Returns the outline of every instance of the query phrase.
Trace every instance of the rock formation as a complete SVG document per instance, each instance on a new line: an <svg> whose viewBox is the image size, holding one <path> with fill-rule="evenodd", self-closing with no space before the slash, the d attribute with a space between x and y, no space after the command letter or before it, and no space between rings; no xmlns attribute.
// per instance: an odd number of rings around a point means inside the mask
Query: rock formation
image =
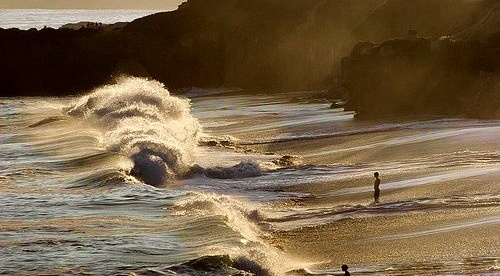
<svg viewBox="0 0 500 276"><path fill-rule="evenodd" d="M363 82L368 80L351 74L362 74L359 63L377 69L375 58L387 66L377 74L383 75L385 82L391 80L390 74L399 67L405 68L407 76L399 76L399 82L384 85L394 86L393 96L386 95L387 101L396 101L405 80L409 82L405 86L415 87L403 93L417 93L417 87L424 86L419 81L425 79L427 86L438 81L422 77L439 66L429 61L438 57L446 60L447 54L440 54L432 49L435 40L442 36L449 35L469 41L478 39L481 50L472 50L470 58L476 61L494 55L497 48L487 46L498 31L498 0L329 0L252 0L189 0L174 11L154 14L117 27L68 29L49 29L22 31L14 29L0 31L0 70L1 96L34 95L65 95L85 92L96 86L109 81L117 74L128 74L151 77L165 83L169 88L198 87L237 87L251 91L337 87L336 91L352 91L348 107L369 115L360 96L374 92L359 90L371 87L366 83L351 83L354 77ZM421 40L417 46L393 38L403 36L410 28L433 40ZM488 89L495 76L494 71L482 68L472 75L479 76L481 89ZM349 65L352 71L341 70L341 59L349 54L356 42L370 40L377 44L359 44L351 57L355 61ZM458 74L460 65L476 68L464 61L456 63L451 71L439 71L443 74ZM474 47L474 42L458 44L449 42L457 49ZM418 57L411 70L405 65L412 56ZM382 57L398 56L386 62ZM374 77L368 81L376 82L382 79ZM497 66L479 62L480 66ZM398 106L390 111L397 113ZM345 88L354 85L355 90ZM407 46L413 49L406 53ZM417 76L411 76L413 69Z"/></svg>
<svg viewBox="0 0 500 276"><path fill-rule="evenodd" d="M500 118L500 3L497 3L482 11L483 17L477 17L475 22L453 36L444 36L438 39L418 37L416 31L410 31L405 38L387 40L380 43L361 42L354 47L350 55L342 60L342 70L338 90L342 91L349 99L344 109L356 111L358 118L392 117L402 115L435 115L462 116L480 118Z"/></svg>
<svg viewBox="0 0 500 276"><path fill-rule="evenodd" d="M500 61L497 48L490 48L475 41L454 40L450 38L443 38L436 40L421 38L411 39L405 38L385 41L379 44L361 43L355 46L351 55L343 59L342 86L348 91L349 100L345 106L346 110L355 110L359 117L370 118L400 115L435 114L458 116L462 115L476 117L494 117L500 115L499 111L500 103L499 77Z"/></svg>

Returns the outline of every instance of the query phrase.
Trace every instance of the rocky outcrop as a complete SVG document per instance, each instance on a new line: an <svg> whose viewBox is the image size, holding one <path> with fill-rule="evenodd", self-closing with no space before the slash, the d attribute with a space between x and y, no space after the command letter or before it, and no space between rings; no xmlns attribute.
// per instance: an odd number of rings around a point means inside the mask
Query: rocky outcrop
<svg viewBox="0 0 500 276"><path fill-rule="evenodd" d="M170 88L195 87L237 87L249 89L293 89L330 86L333 75L339 70L335 64L346 54L356 39L350 38L349 33L373 8L385 0L352 1L348 0L327 1L319 0L306 1L298 0L189 0L176 11L160 13L142 18L116 29L81 25L57 30L49 29L24 31L16 30L0 30L0 82L5 84L0 92L2 96L23 95L62 95L78 93L110 80L114 74L123 73L147 75L164 83Z"/></svg>
<svg viewBox="0 0 500 276"><path fill-rule="evenodd" d="M144 41L155 41L156 46L142 44L137 48L149 50L142 51L138 58L155 79L159 79L174 87L196 86L201 87L217 87L221 86L271 90L327 87L338 70L337 64L341 57L349 52L356 39L349 36L362 17L366 17L370 11L384 0L369 0L361 1L341 0L331 1L315 0L311 1L293 0L257 0L253 1L239 0L190 0L182 5L177 12L156 14L134 21L125 30L139 37Z"/></svg>
<svg viewBox="0 0 500 276"><path fill-rule="evenodd" d="M39 31L35 30L21 31L16 29L0 30L0 70L1 96L38 95L57 95L72 94L84 91L92 87L108 81L115 62L118 57L113 49L103 41L95 38L100 37L100 31L92 29L83 29L78 31L70 30L57 30L46 28ZM120 38L117 36L112 38L119 42Z"/></svg>
<svg viewBox="0 0 500 276"><path fill-rule="evenodd" d="M411 32L408 38L390 40L375 44L366 42L357 44L350 55L342 60L342 87L349 93L349 100L345 106L346 110L354 110L359 118L389 117L403 115L429 114L489 118L500 117L500 55L499 32L484 43L477 41L456 40L447 36L437 40L417 37L415 32Z"/></svg>
<svg viewBox="0 0 500 276"><path fill-rule="evenodd" d="M465 0L319 0L188 0L176 11L160 13L142 18L123 26L70 29L45 29L38 31L0 30L0 68L1 96L24 95L64 95L82 92L112 79L113 75L122 73L143 76L149 76L166 84L170 88L195 87L237 87L250 90L268 90L325 88L337 83L340 75L340 59L349 54L353 46L359 41L368 39L377 42L404 35L409 28L414 28L431 37L453 34L482 27L479 20L499 1L493 0L469 1Z"/></svg>
<svg viewBox="0 0 500 276"><path fill-rule="evenodd" d="M453 1L442 7L447 1L436 1L439 15L446 7L450 12L440 22L450 35L438 38L432 37L436 24L422 16L411 16L412 12L419 13L423 8L403 12L431 38L419 38L414 30L409 32L406 38L390 39L377 43L363 42L356 45L349 56L342 59L342 69L339 85L336 90L341 92L349 98L345 106L346 110L355 110L358 118L393 117L403 115L432 115L463 116L479 118L500 118L500 28L500 3L488 1L470 1L460 6L460 1ZM367 24L358 27L357 32L388 28L379 25L388 23L384 18L388 12L375 11L371 16L371 22L379 22L379 24ZM398 1L388 1L385 5L395 6Z"/></svg>

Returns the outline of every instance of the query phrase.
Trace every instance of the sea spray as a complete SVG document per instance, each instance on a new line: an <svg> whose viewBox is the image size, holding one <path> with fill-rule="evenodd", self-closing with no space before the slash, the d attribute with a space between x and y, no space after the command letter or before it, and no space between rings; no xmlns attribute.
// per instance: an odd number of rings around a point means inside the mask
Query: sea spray
<svg viewBox="0 0 500 276"><path fill-rule="evenodd" d="M101 145L108 150L119 153L131 159L135 163L130 173L148 184L156 186L164 184L169 180L182 176L188 171L197 153L198 143L202 129L199 123L190 113L190 100L171 96L168 90L159 82L142 78L122 76L118 78L115 83L95 89L92 93L79 99L65 110L69 115L96 125L102 132Z"/></svg>

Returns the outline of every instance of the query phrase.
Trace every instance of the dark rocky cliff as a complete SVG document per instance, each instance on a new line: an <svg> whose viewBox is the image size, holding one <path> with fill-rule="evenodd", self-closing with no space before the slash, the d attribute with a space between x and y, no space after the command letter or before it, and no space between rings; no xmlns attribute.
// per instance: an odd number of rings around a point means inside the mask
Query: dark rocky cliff
<svg viewBox="0 0 500 276"><path fill-rule="evenodd" d="M360 118L389 117L397 115L426 115L431 114L488 118L500 116L500 74L498 74L500 67L499 46L494 40L486 44L481 44L476 41L465 41L446 38L435 40L420 38L405 38L385 41L379 44L361 43L355 46L351 55L343 59L342 81L341 86L348 91L349 100L345 106L346 110L355 110Z"/></svg>
<svg viewBox="0 0 500 276"><path fill-rule="evenodd" d="M0 30L0 68L1 96L24 95L65 95L83 92L110 80L114 74L125 73L151 77L161 81L171 88L192 87L234 87L269 90L318 88L338 86L341 75L341 58L350 54L353 46L359 41L370 40L377 42L402 36L410 29L415 29L426 36L436 39L444 35L460 35L467 39L488 40L490 36L474 38L485 26L482 22L489 11L490 17L496 18L496 13L490 13L499 2L495 0L320 0L190 0L175 11L155 14L134 21L121 28L66 30L55 30L47 29L38 31ZM355 98L368 92L356 91L349 107L359 108Z"/></svg>
<svg viewBox="0 0 500 276"><path fill-rule="evenodd" d="M2 91L2 95L57 95L72 94L92 87L108 80L118 72L147 74L173 88L196 86L203 87L235 87L257 89L294 89L324 87L329 86L339 67L338 62L342 56L346 55L357 39L350 37L352 30L378 5L385 0L337 0L333 1L315 0L308 1L296 0L190 0L175 11L155 14L136 20L120 30L104 29L60 30L45 29L38 31L0 30L0 81L7 84Z"/></svg>
<svg viewBox="0 0 500 276"><path fill-rule="evenodd" d="M158 14L134 21L127 27L127 31L143 37L145 41L154 39L161 49L161 56L156 49L152 55L141 54L141 63L151 67L160 59L163 63L172 65L166 70L157 70L159 68L148 68L154 78L158 78L176 86L223 86L247 88L279 89L327 86L338 69L335 65L350 49L357 39L350 37L352 29L378 5L384 0L369 0L359 1L345 0L327 1L315 0L311 1L293 0L257 0L253 1L235 0L190 0L174 13Z"/></svg>
<svg viewBox="0 0 500 276"><path fill-rule="evenodd" d="M356 111L359 118L390 117L402 115L437 115L462 116L480 118L500 118L500 3L498 2L482 12L482 17L477 15L475 22L453 36L442 37L438 39L417 37L416 31L410 32L407 37L387 40L380 43L363 42L356 45L350 55L342 60L342 70L339 90L343 90L349 97L345 109Z"/></svg>

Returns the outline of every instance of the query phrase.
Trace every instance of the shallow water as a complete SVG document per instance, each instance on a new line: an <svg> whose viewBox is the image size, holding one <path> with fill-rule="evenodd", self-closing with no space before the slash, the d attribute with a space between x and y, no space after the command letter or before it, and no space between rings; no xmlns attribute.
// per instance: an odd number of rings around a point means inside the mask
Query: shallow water
<svg viewBox="0 0 500 276"><path fill-rule="evenodd" d="M462 119L442 119L396 120L389 122L353 120L353 113L330 109L327 101L313 100L298 92L274 95L188 94L192 99L174 97L157 82L125 77L115 85L101 88L89 96L69 98L20 98L0 100L0 256L0 274L109 274L168 275L176 273L191 275L251 273L257 275L312 274L339 274L340 263L347 262L356 275L496 275L499 271L499 236L494 234L500 225L500 146L500 122ZM372 204L372 172L382 172L382 196L380 204ZM400 257L378 254L377 244L390 247ZM463 235L468 235L471 246L460 245ZM435 247L435 239L443 241L447 246Z"/></svg>

